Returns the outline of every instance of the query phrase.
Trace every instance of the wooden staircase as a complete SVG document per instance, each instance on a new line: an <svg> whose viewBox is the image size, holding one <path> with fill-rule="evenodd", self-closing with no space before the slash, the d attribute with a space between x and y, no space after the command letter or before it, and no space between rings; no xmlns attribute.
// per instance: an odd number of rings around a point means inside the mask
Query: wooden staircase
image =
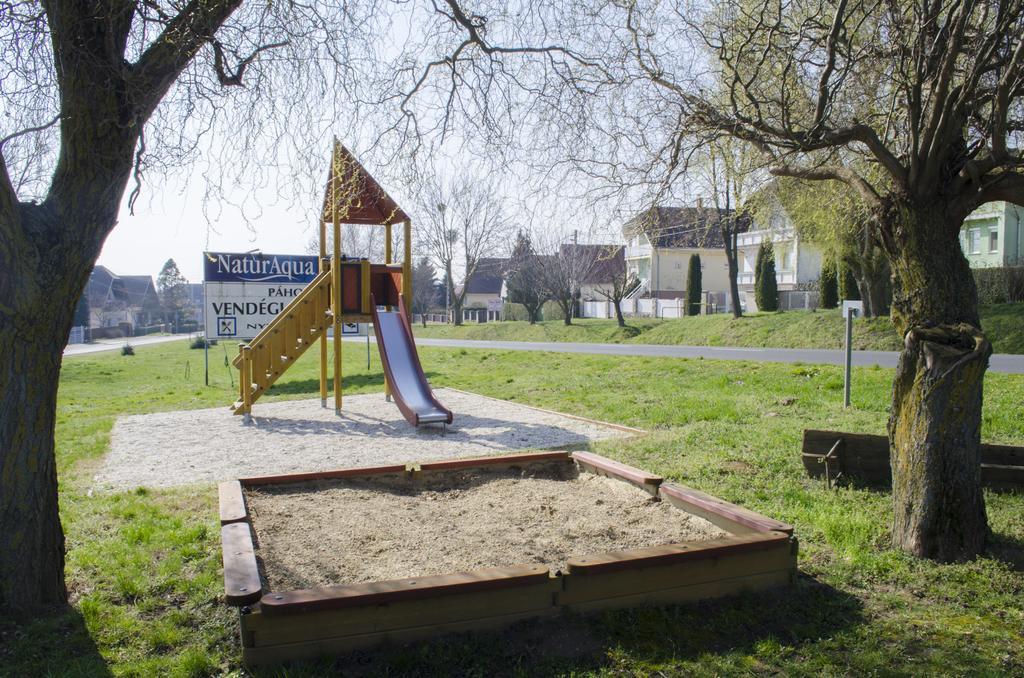
<svg viewBox="0 0 1024 678"><path fill-rule="evenodd" d="M325 334L333 319L330 302L331 266L324 261L321 272L253 339L247 344L240 346L239 354L233 361L234 366L240 370L239 399L231 406L235 414L250 414L252 404L311 346Z"/></svg>

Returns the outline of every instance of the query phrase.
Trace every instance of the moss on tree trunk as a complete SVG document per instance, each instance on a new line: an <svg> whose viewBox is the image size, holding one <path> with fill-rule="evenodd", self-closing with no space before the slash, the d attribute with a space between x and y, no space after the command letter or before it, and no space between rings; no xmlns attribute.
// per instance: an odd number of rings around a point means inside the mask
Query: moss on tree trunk
<svg viewBox="0 0 1024 678"><path fill-rule="evenodd" d="M894 503L893 544L913 555L944 561L958 561L972 558L984 548L988 532L980 475L980 433L984 375L992 349L980 328L974 279L958 244L959 225L948 221L944 208L895 208L891 232L900 238L889 254L898 291L893 300L892 317L904 340L894 382L889 426Z"/></svg>

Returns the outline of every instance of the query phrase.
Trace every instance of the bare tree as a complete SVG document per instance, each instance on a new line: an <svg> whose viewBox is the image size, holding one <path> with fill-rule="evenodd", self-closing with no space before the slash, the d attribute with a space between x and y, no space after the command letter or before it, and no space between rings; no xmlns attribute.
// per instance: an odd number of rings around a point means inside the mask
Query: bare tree
<svg viewBox="0 0 1024 678"><path fill-rule="evenodd" d="M595 266L607 268L609 275L596 286L596 292L607 300L612 303L615 311L617 324L620 328L626 326L621 306L622 301L640 285L640 279L625 265L603 266L605 262L609 262L622 257L624 247L606 247Z"/></svg>
<svg viewBox="0 0 1024 678"><path fill-rule="evenodd" d="M466 173L447 179L432 178L426 181L418 197L421 215L418 232L420 247L432 257L442 271L448 300L456 325L462 324L462 310L468 285L483 259L498 256L507 251L511 225L504 202L504 198L494 174L485 178Z"/></svg>
<svg viewBox="0 0 1024 678"><path fill-rule="evenodd" d="M3 4L0 10L2 132L0 140L0 607L14 614L65 601L63 535L59 519L53 433L61 356L78 300L105 239L113 229L126 188L132 183L128 204L133 205L148 178L185 169L206 181L204 204L212 221L226 208L236 182L248 186L244 207L258 209L267 196L308 197L322 178L325 137L334 124L378 146L385 160L395 158L399 148L420 145L431 130L447 131L460 120L488 135L494 119L478 113L490 107L491 94L515 80L517 88L526 81L505 70L500 58L519 59L546 50L542 22L533 18L537 43L500 44L509 33L493 29L485 40L478 16L462 10L455 1L416 9L402 19L414 21L419 29L400 49L383 55L378 38L394 20L383 2L243 3L239 0L169 1L49 0ZM578 58L565 50L551 50L556 67ZM480 87L481 100L444 96ZM368 108L389 111L386 115L364 115ZM295 171L279 173L285 162Z"/></svg>
<svg viewBox="0 0 1024 678"><path fill-rule="evenodd" d="M594 246L571 243L563 243L552 248L551 254L546 257L542 268L541 283L547 297L558 305L563 314L563 323L570 326L582 285L596 265L598 248Z"/></svg>
<svg viewBox="0 0 1024 678"><path fill-rule="evenodd" d="M636 63L663 95L677 103L681 112L678 139L689 138L696 131L748 140L770 158L775 175L844 182L862 198L871 215L872 233L890 263L896 286L891 316L905 341L894 386L889 426L894 483L893 541L911 554L943 560L969 559L984 547L988 531L980 484L979 451L983 375L992 349L980 326L974 281L957 239L965 217L980 205L993 200L1024 202L1024 160L1014 139L1023 122L1021 96L1024 83L1024 3L919 2L884 5L846 0L825 4L798 0L783 7L775 0L748 3L731 0L710 7L697 5L672 9L655 4L627 8L626 24ZM701 87L700 60L678 58L678 39L682 33L706 46L715 80L726 83L726 96L712 100ZM841 160L840 151L865 156L885 170L889 182L879 185Z"/></svg>

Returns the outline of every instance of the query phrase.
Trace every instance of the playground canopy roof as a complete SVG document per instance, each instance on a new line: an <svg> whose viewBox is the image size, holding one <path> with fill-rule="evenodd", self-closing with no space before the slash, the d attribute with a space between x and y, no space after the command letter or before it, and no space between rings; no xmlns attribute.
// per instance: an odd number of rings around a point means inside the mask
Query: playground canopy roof
<svg viewBox="0 0 1024 678"><path fill-rule="evenodd" d="M334 222L336 213L338 223L380 225L400 223L409 220L408 216L356 159L339 141L335 140L331 165L326 186L322 216L323 222Z"/></svg>

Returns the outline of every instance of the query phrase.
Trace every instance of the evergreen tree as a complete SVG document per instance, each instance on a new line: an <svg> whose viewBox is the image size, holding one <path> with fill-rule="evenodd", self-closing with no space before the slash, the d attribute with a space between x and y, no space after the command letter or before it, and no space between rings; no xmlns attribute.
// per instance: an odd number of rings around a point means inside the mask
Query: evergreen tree
<svg viewBox="0 0 1024 678"><path fill-rule="evenodd" d="M83 292L76 307L73 322L73 326L82 326L88 329L91 323L90 320L90 308L87 294Z"/></svg>
<svg viewBox="0 0 1024 678"><path fill-rule="evenodd" d="M838 276L839 296L844 300L861 300L860 292L855 275L849 266L843 265L838 265Z"/></svg>
<svg viewBox="0 0 1024 678"><path fill-rule="evenodd" d="M422 257L414 265L412 275L413 296L412 301L412 313L421 315L422 325L426 326L425 314L436 304L439 298L436 270L428 257Z"/></svg>
<svg viewBox="0 0 1024 678"><path fill-rule="evenodd" d="M838 286L836 264L834 260L828 259L824 264L821 271L821 277L819 283L820 306L825 309L830 309L838 307Z"/></svg>
<svg viewBox="0 0 1024 678"><path fill-rule="evenodd" d="M694 316L699 315L700 311L702 291L702 274L700 256L694 252L689 259L687 278L687 306L686 311L687 315Z"/></svg>
<svg viewBox="0 0 1024 678"><path fill-rule="evenodd" d="M188 282L181 273L173 259L168 259L163 266L157 278L156 284L160 302L166 320L170 321L175 327L184 319L184 314L188 307Z"/></svg>
<svg viewBox="0 0 1024 678"><path fill-rule="evenodd" d="M778 294L774 250L770 242L763 242L758 253L758 264L755 286L755 299L759 311L773 312L778 310Z"/></svg>

